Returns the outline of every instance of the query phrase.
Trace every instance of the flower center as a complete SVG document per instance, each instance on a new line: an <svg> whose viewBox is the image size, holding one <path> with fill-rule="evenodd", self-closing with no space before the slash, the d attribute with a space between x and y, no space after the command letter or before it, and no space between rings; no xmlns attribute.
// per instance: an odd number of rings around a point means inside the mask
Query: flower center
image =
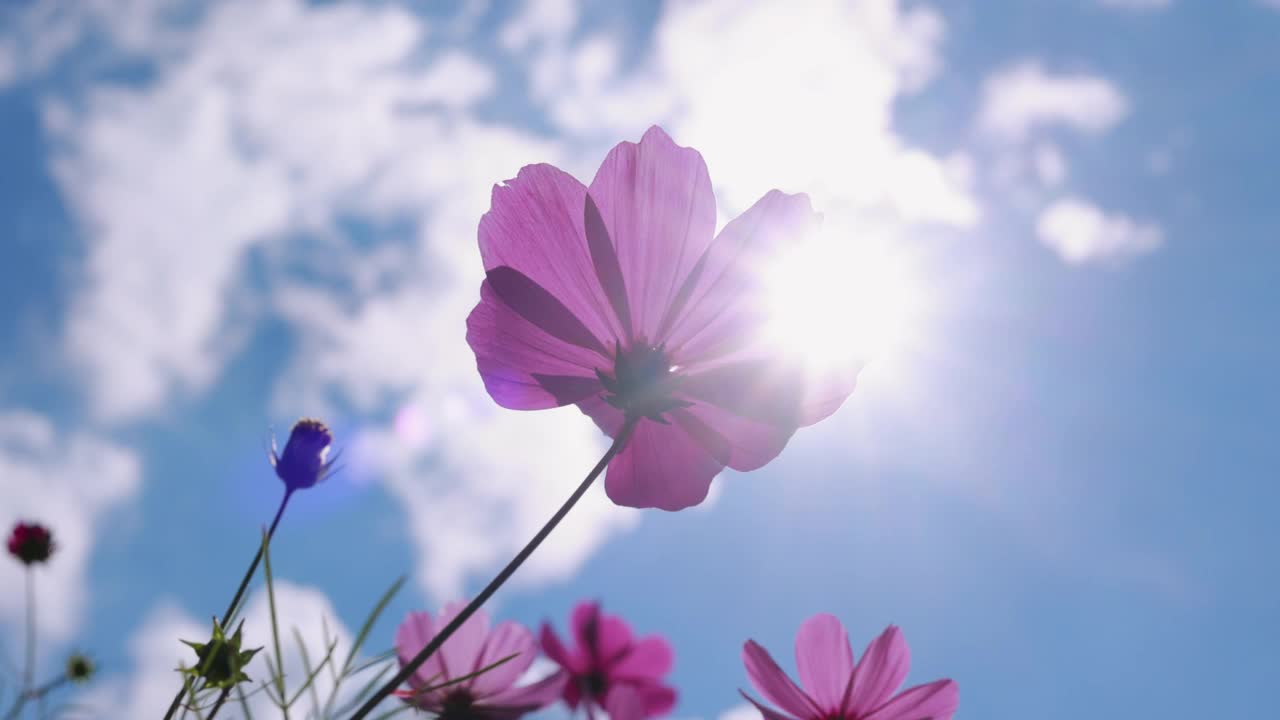
<svg viewBox="0 0 1280 720"><path fill-rule="evenodd" d="M604 675L597 671L588 674L582 678L582 685L584 693L590 697L597 698L603 697L607 687L607 681Z"/></svg>
<svg viewBox="0 0 1280 720"><path fill-rule="evenodd" d="M444 700L437 720L474 720L481 717L480 713L476 712L473 707L474 699L469 691L465 689L452 691Z"/></svg>
<svg viewBox="0 0 1280 720"><path fill-rule="evenodd" d="M676 388L678 376L662 345L652 346L642 339L624 349L616 342L613 371L612 375L600 369L596 370L597 375L609 394L605 396L606 402L624 412L630 417L646 417L666 424L663 414L671 410L688 406L688 402L676 399L672 394Z"/></svg>

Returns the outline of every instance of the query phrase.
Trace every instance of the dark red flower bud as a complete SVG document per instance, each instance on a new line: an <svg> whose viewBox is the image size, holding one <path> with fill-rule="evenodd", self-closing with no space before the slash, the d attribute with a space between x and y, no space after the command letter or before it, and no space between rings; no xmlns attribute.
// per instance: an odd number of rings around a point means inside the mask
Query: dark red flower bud
<svg viewBox="0 0 1280 720"><path fill-rule="evenodd" d="M56 547L49 530L43 526L35 523L27 523L19 522L14 527L9 537L7 546L10 554L26 565L47 562Z"/></svg>

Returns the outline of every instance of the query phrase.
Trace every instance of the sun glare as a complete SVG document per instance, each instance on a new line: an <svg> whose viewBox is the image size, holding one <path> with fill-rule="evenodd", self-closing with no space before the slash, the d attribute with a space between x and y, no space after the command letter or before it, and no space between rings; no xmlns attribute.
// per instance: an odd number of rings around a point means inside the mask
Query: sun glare
<svg viewBox="0 0 1280 720"><path fill-rule="evenodd" d="M907 340L914 327L924 298L922 285L917 279L901 246L874 239L849 239L825 233L790 250L764 268L767 308L766 340L803 357L805 363L824 366L869 362L891 352Z"/></svg>

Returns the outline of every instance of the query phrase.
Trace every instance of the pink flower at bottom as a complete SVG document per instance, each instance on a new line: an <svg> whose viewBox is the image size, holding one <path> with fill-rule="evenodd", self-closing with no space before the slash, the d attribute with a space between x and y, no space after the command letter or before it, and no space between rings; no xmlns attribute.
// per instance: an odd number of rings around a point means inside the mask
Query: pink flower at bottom
<svg viewBox="0 0 1280 720"><path fill-rule="evenodd" d="M538 648L531 632L519 624L507 621L490 628L488 615L479 609L409 678L411 691L397 693L405 702L435 714L443 720L511 720L546 706L561 695L565 678L554 675L529 685L516 687L516 683L538 654ZM448 604L434 619L429 612L411 612L397 630L395 644L401 665L406 664L463 609L464 603ZM470 679L443 687L438 686L482 669L512 655L516 657Z"/></svg>
<svg viewBox="0 0 1280 720"><path fill-rule="evenodd" d="M526 411L575 404L608 435L616 438L629 419L636 425L624 448L609 464L605 480L607 495L619 505L677 510L702 503L713 479L725 466L742 472L761 468L780 453L796 430L832 414L853 390L859 367L843 367L815 374L793 359L796 348L780 348L763 336L767 314L761 270L781 251L803 241L820 224L807 196L772 190L716 233L716 202L705 161L696 150L679 146L661 129L653 126L638 143L621 142L607 155L589 186L550 164L530 165L492 191L491 208L480 220L478 235L486 276L480 288L480 302L467 319L467 337L488 393L501 406Z"/></svg>
<svg viewBox="0 0 1280 720"><path fill-rule="evenodd" d="M795 642L796 663L803 688L796 685L776 663L765 649L750 639L744 645L743 658L751 683L764 697L785 712L775 711L743 693L744 697L759 709L765 720L950 720L958 705L958 685L950 679L939 680L895 693L904 681L910 666L910 652L898 627L890 626L868 646L859 662L855 666L847 634L839 620L829 614L817 614L802 625Z"/></svg>
<svg viewBox="0 0 1280 720"><path fill-rule="evenodd" d="M584 704L590 715L594 707L604 708L612 720L640 720L665 714L673 708L676 700L676 691L664 683L663 677L671 671L674 653L665 638L654 634L635 640L628 624L617 616L602 614L597 603L584 601L574 608L571 619L575 644L567 649L549 625L544 624L541 633L542 648L546 656L561 666L561 674L568 679L563 690L563 699L572 710Z"/></svg>

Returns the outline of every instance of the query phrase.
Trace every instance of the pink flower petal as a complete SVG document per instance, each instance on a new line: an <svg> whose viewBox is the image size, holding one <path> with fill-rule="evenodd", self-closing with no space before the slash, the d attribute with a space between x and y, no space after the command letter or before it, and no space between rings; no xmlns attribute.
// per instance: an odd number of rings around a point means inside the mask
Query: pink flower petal
<svg viewBox="0 0 1280 720"><path fill-rule="evenodd" d="M818 614L805 621L797 635L795 646L796 663L802 685L823 712L829 714L838 713L841 707L845 691L854 668L852 654L847 633L838 619L828 614Z"/></svg>
<svg viewBox="0 0 1280 720"><path fill-rule="evenodd" d="M595 664L604 666L618 658L631 646L633 637L630 627L621 619L616 616L602 613L597 603L591 602L578 603L572 612L571 621L579 654L584 654Z"/></svg>
<svg viewBox="0 0 1280 720"><path fill-rule="evenodd" d="M530 712L550 704L561 696L569 676L566 672L560 671L528 685L519 687L510 687L485 699L480 705L486 709L504 708L508 711Z"/></svg>
<svg viewBox="0 0 1280 720"><path fill-rule="evenodd" d="M809 410L805 406L811 380L805 369L799 366L768 359L758 359L728 363L690 374L682 380L681 391L685 396L725 409L732 413L756 422L770 424L785 428L794 428L807 424Z"/></svg>
<svg viewBox="0 0 1280 720"><path fill-rule="evenodd" d="M716 217L715 200L705 163L698 151L678 146L657 126L650 128L638 144L626 142L618 144L605 159L590 186L590 195L595 201L611 237L626 281L634 332L652 341L657 335L659 325L676 292L713 238Z"/></svg>
<svg viewBox="0 0 1280 720"><path fill-rule="evenodd" d="M478 610L461 625L444 643L433 657L438 657L446 679L459 678L472 672L479 667L477 663L482 651L489 628L489 618L484 610ZM440 630L445 627L465 608L465 603L455 602L445 606L437 620ZM462 682L461 687L471 687L475 679Z"/></svg>
<svg viewBox="0 0 1280 720"><path fill-rule="evenodd" d="M481 286L481 301L467 318L467 340L476 355L478 369L491 396L502 406L514 409L542 409L571 403L602 391L594 370L611 362L597 352L557 338L516 311L501 298L491 281L487 279ZM498 271L499 277L506 277L509 285L512 275Z"/></svg>
<svg viewBox="0 0 1280 720"><path fill-rule="evenodd" d="M651 718L669 714L676 705L677 697L676 691L669 686L650 683L638 686L641 692L643 703L645 707L645 718Z"/></svg>
<svg viewBox="0 0 1280 720"><path fill-rule="evenodd" d="M685 278L658 337L666 342L677 363L687 365L714 359L741 347L744 341L754 340L753 332L761 323L766 310L762 298L764 269L787 246L801 241L816 229L820 218L812 209L808 196L803 194L790 195L773 189L741 215L729 222L699 260L695 269Z"/></svg>
<svg viewBox="0 0 1280 720"><path fill-rule="evenodd" d="M677 698L676 692L673 688L654 681L624 681L612 683L606 693L604 704L607 708L615 692L624 687L635 693L643 710L643 717L650 718L668 714L675 706Z"/></svg>
<svg viewBox="0 0 1280 720"><path fill-rule="evenodd" d="M619 505L641 508L654 507L670 511L680 510L701 503L705 498L712 480L724 466L683 429L674 425L664 425L643 418L637 425L623 450L610 462L606 477L606 490L609 497Z"/></svg>
<svg viewBox="0 0 1280 720"><path fill-rule="evenodd" d="M584 227L586 188L576 179L553 166L541 164L523 167L516 178L494 187L491 198L491 208L481 219L478 232L480 249L486 271L505 266L515 269L553 296L576 316L597 339L610 340L621 337L622 327L611 306L593 265Z"/></svg>
<svg viewBox="0 0 1280 720"><path fill-rule="evenodd" d="M411 612L396 630L395 644L400 665L408 664L435 635L438 628L429 612ZM435 653L420 666L410 678L410 685L415 688L438 684L444 676L439 653ZM415 704L424 707L440 699L437 693L427 693L417 697Z"/></svg>
<svg viewBox="0 0 1280 720"><path fill-rule="evenodd" d="M577 649L583 649L590 652L595 640L595 628L598 624L601 613L599 603L592 601L585 601L577 603L571 612L570 619L570 626L573 634Z"/></svg>
<svg viewBox="0 0 1280 720"><path fill-rule="evenodd" d="M548 658L562 667L572 672L582 672L575 655L565 648L559 637L548 623L543 623L540 635L540 642L543 652Z"/></svg>
<svg viewBox="0 0 1280 720"><path fill-rule="evenodd" d="M643 720L645 716L645 709L644 700L639 690L633 686L623 684L613 688L609 691L604 705L610 720Z"/></svg>
<svg viewBox="0 0 1280 720"><path fill-rule="evenodd" d="M796 719L772 709L759 702L754 698L748 695L744 691L739 690L740 695L759 710L763 716L763 720L796 720Z"/></svg>
<svg viewBox="0 0 1280 720"><path fill-rule="evenodd" d="M615 438L625 423L625 416L622 411L606 402L603 398L603 387L599 392L578 401L577 405L583 413L590 417L607 436Z"/></svg>
<svg viewBox="0 0 1280 720"><path fill-rule="evenodd" d="M489 632L471 671L486 667L514 654L513 658L475 678L471 683L472 692L478 699L509 689L531 665L537 654L533 637L525 627L510 621L501 622Z"/></svg>
<svg viewBox="0 0 1280 720"><path fill-rule="evenodd" d="M584 220L584 227L595 272L621 326L623 334L619 339L631 339L633 335L630 306L625 281L615 247L597 205L588 192L585 199Z"/></svg>
<svg viewBox="0 0 1280 720"><path fill-rule="evenodd" d="M953 680L943 679L908 689L866 717L866 720L950 720L958 707L958 686Z"/></svg>
<svg viewBox="0 0 1280 720"><path fill-rule="evenodd" d="M892 625L869 644L854 670L852 690L847 705L852 714L860 717L871 712L885 703L902 684L910 668L910 651L898 627Z"/></svg>
<svg viewBox="0 0 1280 720"><path fill-rule="evenodd" d="M499 300L527 321L561 342L594 352L602 358L609 357L609 351L604 345L569 308L547 290L523 273L508 266L500 266L487 271L486 282Z"/></svg>
<svg viewBox="0 0 1280 720"><path fill-rule="evenodd" d="M749 419L708 403L695 403L693 406L670 413L676 422L714 456L728 466L739 471L748 471L758 469L772 460L781 452L794 432L794 428Z"/></svg>
<svg viewBox="0 0 1280 720"><path fill-rule="evenodd" d="M804 720L822 717L822 712L809 696L797 686L776 663L765 649L750 639L743 646L743 660L753 686L772 703L788 713Z"/></svg>
<svg viewBox="0 0 1280 720"><path fill-rule="evenodd" d="M660 636L652 635L638 640L622 658L610 669L610 674L613 678L638 680L642 679L657 681L670 672L674 662L674 652L667 640Z"/></svg>
<svg viewBox="0 0 1280 720"><path fill-rule="evenodd" d="M626 654L632 646L633 640L633 634L628 624L617 616L602 613L599 617L599 622L596 632L596 638L595 651L600 662L609 668Z"/></svg>

